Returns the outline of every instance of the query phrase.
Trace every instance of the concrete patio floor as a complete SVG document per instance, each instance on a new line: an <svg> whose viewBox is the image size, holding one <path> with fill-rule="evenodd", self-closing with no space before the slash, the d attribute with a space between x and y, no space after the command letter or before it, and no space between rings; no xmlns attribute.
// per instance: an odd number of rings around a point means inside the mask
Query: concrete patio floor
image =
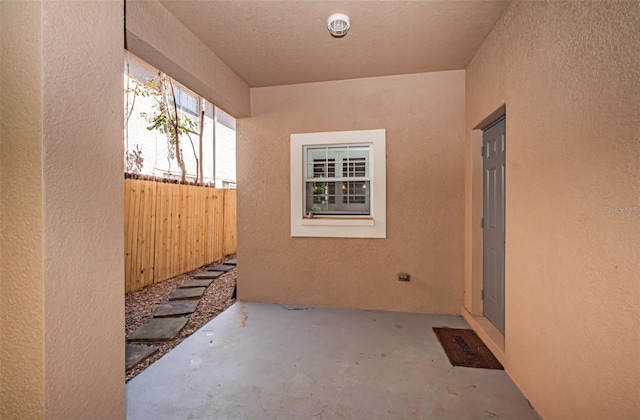
<svg viewBox="0 0 640 420"><path fill-rule="evenodd" d="M460 316L437 315L326 308L313 308L261 303L237 302L127 384L127 418L131 420L166 419L418 419L539 419L537 415L504 371L452 367L431 329L435 326L470 328Z"/></svg>

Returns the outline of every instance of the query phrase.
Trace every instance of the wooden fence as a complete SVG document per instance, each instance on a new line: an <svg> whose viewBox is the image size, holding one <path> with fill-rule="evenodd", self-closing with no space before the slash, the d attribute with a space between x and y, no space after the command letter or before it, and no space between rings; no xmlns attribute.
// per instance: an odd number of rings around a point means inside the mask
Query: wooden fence
<svg viewBox="0 0 640 420"><path fill-rule="evenodd" d="M125 292L134 291L194 269L228 255L236 253L236 191L232 190L131 179L125 179Z"/></svg>

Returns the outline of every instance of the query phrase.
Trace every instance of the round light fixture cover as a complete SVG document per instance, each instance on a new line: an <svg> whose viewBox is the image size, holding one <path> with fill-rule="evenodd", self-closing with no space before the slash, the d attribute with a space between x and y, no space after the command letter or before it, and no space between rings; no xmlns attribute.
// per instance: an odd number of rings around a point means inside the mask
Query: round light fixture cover
<svg viewBox="0 0 640 420"><path fill-rule="evenodd" d="M348 31L350 27L350 19L346 14L332 14L328 19L327 24L328 29L332 36L337 37L341 37L345 35Z"/></svg>

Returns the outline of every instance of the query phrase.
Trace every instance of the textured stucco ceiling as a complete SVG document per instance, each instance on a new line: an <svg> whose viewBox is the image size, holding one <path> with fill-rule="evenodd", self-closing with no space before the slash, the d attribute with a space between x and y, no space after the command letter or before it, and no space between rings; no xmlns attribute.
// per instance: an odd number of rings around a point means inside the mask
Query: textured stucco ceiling
<svg viewBox="0 0 640 420"><path fill-rule="evenodd" d="M411 73L464 69L507 6L510 1L432 1L424 0L402 1L300 1L247 0L215 1L199 0L191 1L161 0L162 4L219 57L252 87L290 84ZM332 13L345 13L351 18L351 29L344 38L333 38L326 29L326 20Z"/></svg>

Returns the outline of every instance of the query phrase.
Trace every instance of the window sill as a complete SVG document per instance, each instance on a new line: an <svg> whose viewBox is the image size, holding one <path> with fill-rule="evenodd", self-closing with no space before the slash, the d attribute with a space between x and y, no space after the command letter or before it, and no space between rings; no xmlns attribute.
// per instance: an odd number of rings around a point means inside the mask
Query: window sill
<svg viewBox="0 0 640 420"><path fill-rule="evenodd" d="M330 217L323 217L315 216L312 218L301 218L297 220L292 220L291 233L291 237L322 237L345 238L386 238L386 229L384 221L373 217L362 218Z"/></svg>
<svg viewBox="0 0 640 420"><path fill-rule="evenodd" d="M331 217L315 216L312 218L304 218L300 220L300 225L303 226L375 226L375 220L370 217L356 217L352 218L342 217Z"/></svg>

